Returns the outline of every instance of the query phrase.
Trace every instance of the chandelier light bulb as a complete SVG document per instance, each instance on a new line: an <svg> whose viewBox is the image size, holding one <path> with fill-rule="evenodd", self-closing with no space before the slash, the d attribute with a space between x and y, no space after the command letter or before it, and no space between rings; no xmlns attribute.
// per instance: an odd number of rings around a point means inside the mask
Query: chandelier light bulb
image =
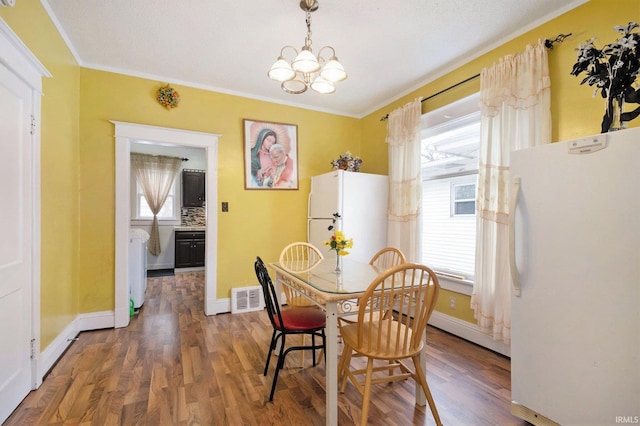
<svg viewBox="0 0 640 426"><path fill-rule="evenodd" d="M338 61L337 57L333 56L327 64L323 68L320 75L325 79L332 82L338 82L343 80L347 78L347 74L344 69L343 65Z"/></svg>
<svg viewBox="0 0 640 426"><path fill-rule="evenodd" d="M324 94L329 94L335 92L335 87L332 82L326 80L319 75L310 85L313 90L319 93Z"/></svg>
<svg viewBox="0 0 640 426"><path fill-rule="evenodd" d="M292 67L295 71L303 73L311 73L316 72L320 69L320 65L317 58L313 54L307 47L303 47L292 63Z"/></svg>
<svg viewBox="0 0 640 426"><path fill-rule="evenodd" d="M287 62L283 56L280 56L270 69L268 73L269 78L281 82L293 79L296 75L295 71L291 67L291 65Z"/></svg>

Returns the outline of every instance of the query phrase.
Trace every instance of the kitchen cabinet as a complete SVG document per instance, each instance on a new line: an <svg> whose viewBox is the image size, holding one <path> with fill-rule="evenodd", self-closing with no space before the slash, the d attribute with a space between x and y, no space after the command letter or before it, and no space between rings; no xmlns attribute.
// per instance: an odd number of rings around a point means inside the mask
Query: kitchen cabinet
<svg viewBox="0 0 640 426"><path fill-rule="evenodd" d="M205 231L175 231L175 257L174 268L197 267L201 267L205 265Z"/></svg>
<svg viewBox="0 0 640 426"><path fill-rule="evenodd" d="M203 207L205 200L205 171L197 170L184 169L182 172L182 193L183 207Z"/></svg>

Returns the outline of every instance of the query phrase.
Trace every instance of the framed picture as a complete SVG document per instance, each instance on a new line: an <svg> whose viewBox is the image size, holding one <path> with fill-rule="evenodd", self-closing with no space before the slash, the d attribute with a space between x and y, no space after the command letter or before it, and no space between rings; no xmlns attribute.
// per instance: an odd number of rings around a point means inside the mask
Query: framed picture
<svg viewBox="0 0 640 426"><path fill-rule="evenodd" d="M292 124L267 122L244 119L244 159L245 189L292 190L298 190L298 164L297 141L297 126Z"/></svg>

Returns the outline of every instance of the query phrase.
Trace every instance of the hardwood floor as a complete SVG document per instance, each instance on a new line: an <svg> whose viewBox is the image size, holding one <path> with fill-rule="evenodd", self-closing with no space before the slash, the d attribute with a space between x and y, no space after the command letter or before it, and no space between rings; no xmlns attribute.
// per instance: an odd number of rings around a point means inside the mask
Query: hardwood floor
<svg viewBox="0 0 640 426"><path fill-rule="evenodd" d="M142 309L127 328L83 332L49 373L39 389L30 393L7 421L5 425L278 425L325 425L324 362L312 368L310 356L305 357L305 365L301 369L299 355L289 356L280 377L273 403L267 403L273 372L273 361L268 376L262 375L272 330L265 311L232 315L228 314L206 317L203 312L203 272L191 272L149 279L146 299ZM444 425L527 425L510 414L510 366L509 359L431 327L428 331L427 379ZM414 405L414 382L404 381L374 388L369 416L371 425L433 425L434 421L428 408ZM339 398L339 424L350 425L359 422L361 397L350 384Z"/></svg>

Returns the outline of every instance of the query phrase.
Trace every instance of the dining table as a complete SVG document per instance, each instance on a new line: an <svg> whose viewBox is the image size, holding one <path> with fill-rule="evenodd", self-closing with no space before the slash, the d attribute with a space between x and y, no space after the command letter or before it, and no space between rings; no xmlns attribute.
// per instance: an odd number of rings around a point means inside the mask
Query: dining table
<svg viewBox="0 0 640 426"><path fill-rule="evenodd" d="M378 267L343 256L340 263L340 271L336 270L336 257L328 257L323 259L315 265L305 265L304 261L294 261L285 263L273 262L268 264L275 274L275 283L277 296L283 299L282 286L287 286L305 297L322 309L326 315L326 353L325 376L326 398L326 424L333 426L338 425L338 349L339 345L338 318L342 316L350 316L357 312L357 300L382 271ZM426 398L420 386L416 386L416 404L426 406ZM424 346L420 358L423 370L427 367Z"/></svg>

